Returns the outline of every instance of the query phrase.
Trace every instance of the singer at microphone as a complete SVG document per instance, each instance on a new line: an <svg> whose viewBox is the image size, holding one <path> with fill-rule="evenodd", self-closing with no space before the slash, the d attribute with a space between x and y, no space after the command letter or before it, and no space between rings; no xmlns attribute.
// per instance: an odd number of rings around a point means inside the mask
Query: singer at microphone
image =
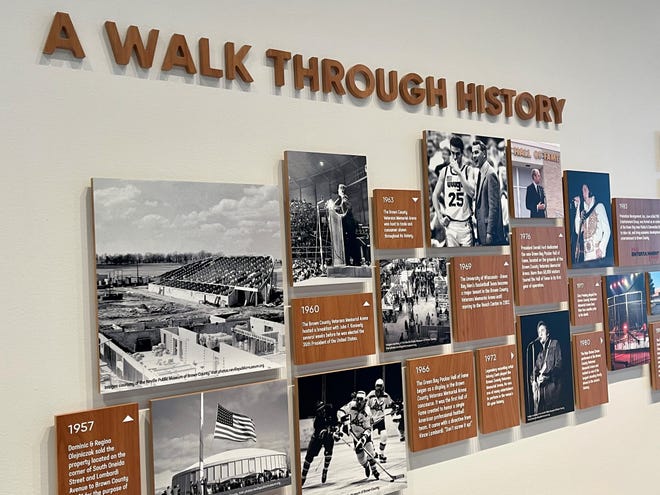
<svg viewBox="0 0 660 495"><path fill-rule="evenodd" d="M537 325L537 338L529 344L531 345L538 341L542 344L535 356L533 368L532 372L529 378L532 395L534 403L534 414L552 410L560 406L561 389L562 387L561 381L562 361L561 349L558 341L551 338L551 333L545 322L541 320Z"/></svg>

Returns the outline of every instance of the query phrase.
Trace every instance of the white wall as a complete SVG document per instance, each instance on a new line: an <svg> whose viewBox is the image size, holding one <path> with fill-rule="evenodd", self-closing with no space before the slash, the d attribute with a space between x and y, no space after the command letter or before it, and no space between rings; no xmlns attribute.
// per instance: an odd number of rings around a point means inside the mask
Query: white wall
<svg viewBox="0 0 660 495"><path fill-rule="evenodd" d="M53 415L110 404L96 394L93 246L90 238L89 181L91 177L239 182L278 182L278 166L285 149L361 154L368 156L370 188L421 188L419 140L423 129L450 130L560 143L564 168L612 172L612 196L657 197L654 133L660 129L659 3L640 0L589 2L566 0L540 3L521 0L457 2L299 1L276 2L178 1L3 1L1 44L2 129L0 198L4 215L0 236L2 320L6 330L0 367L3 403L0 433L0 476L4 493L56 493ZM444 493L656 493L655 469L660 437L660 395L650 392L648 369L611 373L609 405L412 456L409 494L420 495L442 488ZM294 92L290 83L279 92L273 87L271 67L264 56L269 47L340 60L347 68L356 63L447 78L450 100L444 114L398 103L391 105ZM452 86L458 79L567 98L563 124L558 128L510 120L457 116ZM159 72L167 40L172 33L184 33L192 47L201 36L210 37L215 66L222 61L220 46L227 41L254 45L246 62L256 81L250 86L205 81ZM116 21L122 34L130 23L162 32L153 70L120 69L112 62L102 25L107 19ZM41 55L53 13L57 11L70 12L88 57L79 63L64 55ZM144 395L122 397L143 404Z"/></svg>

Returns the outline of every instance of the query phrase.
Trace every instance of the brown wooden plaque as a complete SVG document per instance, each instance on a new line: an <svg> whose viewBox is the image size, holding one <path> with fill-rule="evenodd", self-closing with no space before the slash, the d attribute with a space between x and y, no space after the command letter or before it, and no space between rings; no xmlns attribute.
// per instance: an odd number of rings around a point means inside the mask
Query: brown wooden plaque
<svg viewBox="0 0 660 495"><path fill-rule="evenodd" d="M660 263L660 199L645 199L613 198L612 203L612 208L614 232L614 249L615 263L619 266L653 265Z"/></svg>
<svg viewBox="0 0 660 495"><path fill-rule="evenodd" d="M485 434L520 425L520 409L519 398L517 353L515 344L476 349L476 360L478 387L478 410L479 428L482 434Z"/></svg>
<svg viewBox="0 0 660 495"><path fill-rule="evenodd" d="M409 421L409 445L413 452L432 448L473 437L477 434L475 385L473 356L470 351L452 354L408 360L407 387L407 410Z"/></svg>
<svg viewBox="0 0 660 495"><path fill-rule="evenodd" d="M607 375L606 350L604 335L601 331L582 333L572 335L572 347L574 367L574 381L576 405L580 410L608 402L608 388Z"/></svg>
<svg viewBox="0 0 660 495"><path fill-rule="evenodd" d="M373 295L369 293L319 297L298 298L291 301L294 363L300 365L318 362L373 354L375 345L373 310Z"/></svg>
<svg viewBox="0 0 660 495"><path fill-rule="evenodd" d="M58 495L100 495L104 494L139 495L141 490L139 440L138 409L137 403L128 404L56 416L55 423L57 451Z"/></svg>
<svg viewBox="0 0 660 495"><path fill-rule="evenodd" d="M513 290L511 260L510 255L493 255L491 256L479 256L453 257L450 266L450 273L452 305L452 321L454 340L461 342L515 334L515 329L512 296Z"/></svg>
<svg viewBox="0 0 660 495"><path fill-rule="evenodd" d="M565 235L563 227L547 226L542 227L518 227L512 229L512 249L514 266L515 298L516 305L522 306L548 304L563 302L568 300L568 286L566 276L566 252Z"/></svg>
<svg viewBox="0 0 660 495"><path fill-rule="evenodd" d="M586 325L592 325L603 322L602 278L597 276L591 277L574 277L569 279L570 311L571 324L575 326Z"/></svg>
<svg viewBox="0 0 660 495"><path fill-rule="evenodd" d="M656 390L660 390L660 322L655 322L650 324L650 369L652 388Z"/></svg>
<svg viewBox="0 0 660 495"><path fill-rule="evenodd" d="M421 191L412 190L374 189L373 194L373 206L376 236L374 245L378 249L405 249L420 248L424 246L422 227L422 196Z"/></svg>

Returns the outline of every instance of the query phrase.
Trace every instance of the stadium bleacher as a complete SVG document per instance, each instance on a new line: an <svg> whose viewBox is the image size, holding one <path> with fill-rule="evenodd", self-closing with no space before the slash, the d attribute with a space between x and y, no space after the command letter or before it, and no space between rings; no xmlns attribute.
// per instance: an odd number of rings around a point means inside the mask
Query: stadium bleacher
<svg viewBox="0 0 660 495"><path fill-rule="evenodd" d="M171 287L197 291L220 295L228 295L237 287L249 288L258 290L271 280L274 267L272 258L265 256L216 256L193 262L160 275L160 284Z"/></svg>

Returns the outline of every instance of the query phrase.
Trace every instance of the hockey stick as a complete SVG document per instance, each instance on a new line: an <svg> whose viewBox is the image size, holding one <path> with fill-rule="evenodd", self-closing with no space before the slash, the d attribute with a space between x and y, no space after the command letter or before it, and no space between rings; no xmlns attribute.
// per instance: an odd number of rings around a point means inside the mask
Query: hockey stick
<svg viewBox="0 0 660 495"><path fill-rule="evenodd" d="M364 448L362 449L367 455L370 459L374 461L386 475L390 477L390 481L393 482L398 479L402 479L406 475L402 474L393 475L383 467L383 466L369 451ZM347 446L353 450L355 450L353 446L352 446L345 440L342 435L341 439ZM350 435L355 442L359 441L353 432L349 430Z"/></svg>

